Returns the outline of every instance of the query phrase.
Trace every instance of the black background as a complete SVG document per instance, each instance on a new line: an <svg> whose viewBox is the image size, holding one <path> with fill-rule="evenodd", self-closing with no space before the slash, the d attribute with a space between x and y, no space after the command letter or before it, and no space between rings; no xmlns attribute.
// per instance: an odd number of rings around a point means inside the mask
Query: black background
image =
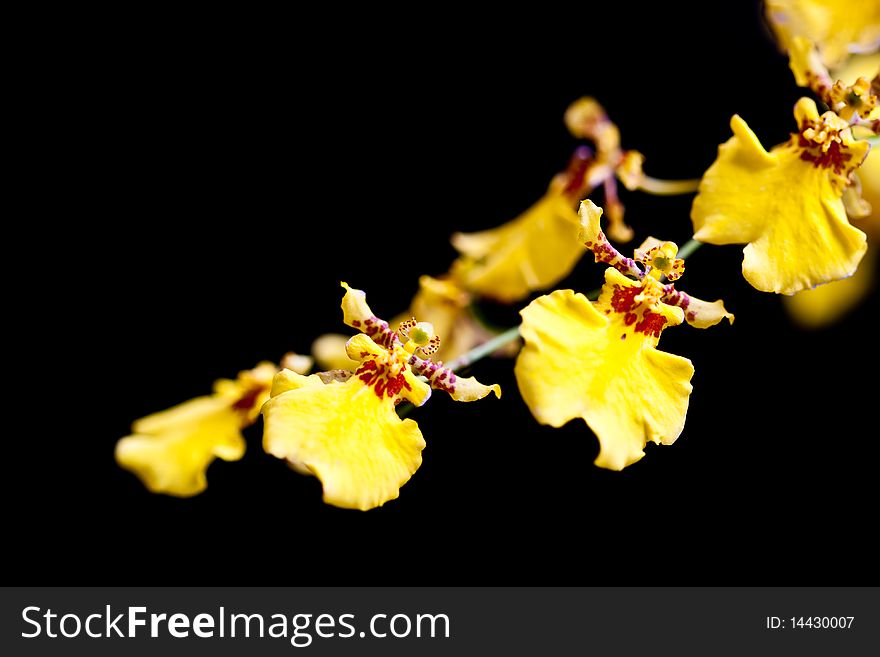
<svg viewBox="0 0 880 657"><path fill-rule="evenodd" d="M830 330L802 333L788 320L779 298L754 291L740 276L741 247L704 247L692 257L679 287L706 300L723 297L737 324L701 331L685 326L665 331L660 348L691 358L697 368L687 425L674 447L648 447L646 458L619 474L596 468L597 441L579 420L559 430L538 426L518 396L510 361L480 362L473 371L482 381L502 383L504 399L457 405L439 394L414 414L428 442L423 465L394 502L366 514L324 506L318 480L297 475L261 450L259 426L247 431L249 449L242 462L213 464L206 494L184 500L152 495L113 461L113 447L134 419L207 392L214 380L292 350L306 352L316 335L342 330L339 280L366 290L373 310L388 319L406 306L421 273L442 274L455 255L447 240L452 231L489 228L513 217L537 199L576 145L561 121L567 104L584 94L597 96L621 128L624 146L644 152L648 174L663 178L697 178L713 160L734 112L742 115L768 147L787 138L798 92L754 5L730 2L717 9L661 3L647 11L619 2L613 8L533 6L524 14L508 8L489 18L438 7L421 15L338 8L326 16L160 16L155 30L136 20L76 38L43 66L36 85L46 97L33 130L36 190L26 222L31 269L11 281L30 343L19 354L36 383L14 383L38 392L17 405L26 424L8 436L6 542L12 553L8 577L21 583L87 584L857 584L876 579L878 549L869 532L876 514L878 449L875 412L873 299ZM690 197L662 198L623 193L637 241L650 234L684 243L691 234ZM603 269L585 259L560 287L593 290ZM513 324L516 314L497 309L496 318Z"/></svg>

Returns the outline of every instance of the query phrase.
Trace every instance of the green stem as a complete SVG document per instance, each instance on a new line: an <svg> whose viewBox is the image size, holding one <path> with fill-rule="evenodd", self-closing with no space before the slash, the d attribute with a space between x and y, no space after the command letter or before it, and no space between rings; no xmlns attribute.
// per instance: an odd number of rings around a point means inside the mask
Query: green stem
<svg viewBox="0 0 880 657"><path fill-rule="evenodd" d="M642 191L656 195L674 195L697 192L700 179L679 180L664 180L653 178L645 175L639 187Z"/></svg>
<svg viewBox="0 0 880 657"><path fill-rule="evenodd" d="M866 141L872 145L872 147L880 147L880 135L876 135L874 136L866 137L859 140Z"/></svg>
<svg viewBox="0 0 880 657"><path fill-rule="evenodd" d="M473 363L494 352L509 343L519 338L519 326L515 326L497 335L493 338L445 364L451 370L456 371Z"/></svg>
<svg viewBox="0 0 880 657"><path fill-rule="evenodd" d="M687 243L684 244L678 252L677 257L683 259L685 259L695 252L698 249L702 246L702 243L694 239L690 239Z"/></svg>

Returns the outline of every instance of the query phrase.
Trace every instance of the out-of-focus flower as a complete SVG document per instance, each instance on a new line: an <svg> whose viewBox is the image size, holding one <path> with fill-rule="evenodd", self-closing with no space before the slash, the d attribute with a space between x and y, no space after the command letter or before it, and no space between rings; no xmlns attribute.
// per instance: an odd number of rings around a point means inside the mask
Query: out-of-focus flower
<svg viewBox="0 0 880 657"><path fill-rule="evenodd" d="M239 460L245 452L245 443L240 430L257 420L262 404L268 399L273 378L278 369L272 362L262 362L253 369L241 372L235 380L221 379L214 383L214 394L193 399L165 411L150 415L133 422L131 435L118 441L115 452L116 460L120 466L136 474L151 492L186 497L198 494L207 487L206 471L215 458L231 461ZM311 358L290 353L283 361L284 366L303 373L311 368Z"/></svg>
<svg viewBox="0 0 880 657"><path fill-rule="evenodd" d="M803 97L797 103L794 112L798 128L789 141L767 152L742 118L736 115L730 120L734 136L719 148L719 155L704 176L692 208L695 240L716 244L745 243L743 269L744 277L759 290L790 295L817 285L851 276L856 270L866 250L866 235L848 223L842 196L850 182L850 175L864 160L870 147L867 142L854 140L848 123L831 111L819 116L815 103Z"/></svg>
<svg viewBox="0 0 880 657"><path fill-rule="evenodd" d="M696 181L664 181L646 176L642 170L643 156L636 151L621 149L619 131L598 102L591 98L581 98L566 110L565 123L574 137L591 140L596 150L581 146L574 152L567 169L554 177L545 195L534 205L517 218L496 228L475 233L455 233L451 242L461 255L450 270L453 278L464 290L503 302L514 302L527 296L530 292L548 288L569 274L584 252L577 240L578 220L576 209L579 201L602 185L609 222L608 235L616 241L626 242L632 239L632 229L624 223L624 208L618 197L616 182L618 178L628 190L641 190L656 194L676 194L696 191Z"/></svg>
<svg viewBox="0 0 880 657"><path fill-rule="evenodd" d="M346 346L351 336L333 333L319 336L313 343L311 347L311 352L319 369L327 371L332 370L355 370L359 366L359 362L348 357Z"/></svg>
<svg viewBox="0 0 880 657"><path fill-rule="evenodd" d="M806 37L819 46L822 62L828 67L833 69L843 64L850 54L870 52L880 47L880 3L874 0L766 0L766 16L782 48L787 51L791 49L795 37Z"/></svg>
<svg viewBox="0 0 880 657"><path fill-rule="evenodd" d="M856 67L848 65L834 76L825 67L813 43L804 37L794 37L790 53L790 67L798 85L812 89L840 118L852 125L860 125L871 128L874 132L880 132L880 100L878 96L879 90L875 87L880 84L880 65L856 75ZM858 61L860 65L876 59L877 55L860 57ZM871 81L872 75L875 81L873 86Z"/></svg>
<svg viewBox="0 0 880 657"><path fill-rule="evenodd" d="M583 184L585 171L592 159L592 153L585 146L575 153L567 170L554 178L544 196L534 205L514 220L496 228L475 233L456 233L452 238L452 244L461 254L449 270L452 278L461 288L481 296L508 303L524 298L532 291L550 286L568 274L583 255L583 247L577 243L577 217L574 206L587 191Z"/></svg>
<svg viewBox="0 0 880 657"><path fill-rule="evenodd" d="M421 453L425 443L418 425L412 420L399 418L394 407L403 399L419 407L429 398L432 388L442 390L458 401L475 401L493 392L500 397L500 386L485 386L472 377L462 378L426 357L435 352L440 340L427 322L407 321L396 332L384 321L375 316L367 304L364 292L342 283L346 291L342 303L345 324L363 332L350 339L346 346L348 357L360 364L352 376L341 373L305 376L284 369L275 377L270 398L262 410L265 419L264 448L270 454L286 460L298 471L318 476L323 485L325 502L339 507L369 510L399 496L399 491L421 464Z"/></svg>
<svg viewBox="0 0 880 657"><path fill-rule="evenodd" d="M523 322L520 330L525 342L514 371L524 400L539 423L559 427L580 416L599 438L600 451L595 464L617 471L642 458L647 441L671 445L684 427L694 369L688 359L656 349L663 328L686 321L697 328L712 326L726 318L733 321L720 300L710 303L689 296L662 279L680 276L684 269L674 244L649 238L636 252L636 259L626 258L609 244L599 224L602 211L588 200L580 204L581 240L593 251L597 262L609 264L601 293L596 303L570 290L560 290L538 298L521 311Z"/></svg>

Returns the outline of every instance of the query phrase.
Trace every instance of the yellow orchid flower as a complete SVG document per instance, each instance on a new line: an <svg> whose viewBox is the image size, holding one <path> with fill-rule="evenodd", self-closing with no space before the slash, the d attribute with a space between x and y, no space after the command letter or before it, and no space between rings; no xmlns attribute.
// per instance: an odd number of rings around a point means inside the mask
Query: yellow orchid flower
<svg viewBox="0 0 880 657"><path fill-rule="evenodd" d="M858 305L872 289L875 283L878 260L878 243L880 243L880 152L873 148L858 173L861 184L862 197L867 204L860 212L864 215L858 225L868 233L868 249L857 271L852 277L820 286L811 290L805 290L791 297L785 297L786 308L797 322L810 328L820 328L836 321L844 314Z"/></svg>
<svg viewBox="0 0 880 657"><path fill-rule="evenodd" d="M791 49L795 37L806 37L819 46L823 63L830 69L842 65L850 54L870 52L880 47L880 4L875 0L801 0L766 0L766 16L780 44L786 51Z"/></svg>
<svg viewBox="0 0 880 657"><path fill-rule="evenodd" d="M803 326L811 328L820 328L832 323L859 304L874 286L877 266L877 243L880 238L880 154L872 148L861 167L853 174L856 183L845 190L843 199L849 218L868 235L868 249L856 273L848 278L800 292L794 296L785 298L785 306L794 320ZM836 70L825 79L838 79L837 87L862 79L880 80L880 52L867 55L857 55L850 57L842 68ZM816 81L822 79L822 69L817 67L814 54L809 54L805 64L803 55L792 55L792 68L800 85L812 87L818 93L815 87L822 87ZM854 132L863 129L855 126ZM870 130L866 125L863 132ZM876 107L871 111L878 112Z"/></svg>
<svg viewBox="0 0 880 657"><path fill-rule="evenodd" d="M241 372L235 380L222 379L215 382L213 394L192 399L170 409L141 418L132 424L133 434L119 440L114 451L118 465L136 474L151 492L186 497L198 494L207 488L206 470L216 457L230 462L241 459L246 447L240 430L254 423L264 402L268 399L273 378L278 369L272 362L262 362L252 369ZM281 365L305 373L311 366L311 358L290 353Z"/></svg>
<svg viewBox="0 0 880 657"><path fill-rule="evenodd" d="M756 289L789 295L814 286L850 276L855 272L866 249L866 236L847 221L842 195L851 181L849 176L864 160L870 147L867 142L854 140L848 123L829 110L820 117L814 101L801 97L794 110L798 128L789 141L767 152L742 118L736 115L730 120L734 136L719 148L719 156L705 174L692 207L695 240L716 244L746 243L742 270L745 277Z"/></svg>
<svg viewBox="0 0 880 657"><path fill-rule="evenodd" d="M416 422L398 417L394 408L402 399L420 407L429 398L432 388L442 390L458 401L476 401L494 392L500 398L499 385L485 386L472 377L462 379L443 366L419 355L429 356L436 351L439 341L431 325L425 322L407 321L395 331L384 321L375 316L367 304L364 292L342 284L346 291L342 303L345 324L363 332L350 339L346 346L348 357L360 364L355 373L305 376L285 370L276 375L269 400L261 409L265 419L264 448L270 454L286 460L299 472L316 475L322 482L325 502L339 507L368 510L398 497L400 488L420 466L424 440Z"/></svg>
<svg viewBox="0 0 880 657"><path fill-rule="evenodd" d="M475 233L455 233L451 242L461 255L452 266L451 277L465 290L506 303L514 302L527 296L530 292L550 287L569 274L584 252L577 240L578 220L577 203L601 184L610 221L608 233L615 241L626 242L632 239L632 230L624 222L624 207L617 195L616 178L629 190L641 190L656 194L676 194L696 191L696 181L663 181L645 175L642 169L643 156L636 151L622 151L619 130L596 99L582 98L567 108L564 121L573 136L594 142L596 152L584 145L575 151L566 170L555 176L543 197L516 219L496 228Z"/></svg>
<svg viewBox="0 0 880 657"><path fill-rule="evenodd" d="M390 322L392 326L402 323L413 317L418 317L433 325L435 334L445 336L438 350L433 356L434 360L451 361L493 337L496 334L479 323L471 311L473 296L461 288L449 277L434 278L423 274L419 280L419 289L409 305L409 309ZM350 336L339 334L325 334L316 339L312 346L312 354L319 367L328 370L356 370L360 363L349 358L346 351L346 344ZM518 345L512 343L497 350L499 355L514 356Z"/></svg>
<svg viewBox="0 0 880 657"><path fill-rule="evenodd" d="M642 458L647 441L671 445L683 430L694 370L689 359L655 349L663 329L686 321L697 328L707 328L725 319L734 322L720 300L710 303L689 296L662 279L680 276L684 269L674 244L649 238L637 251L634 259L626 258L611 246L600 227L601 210L588 200L580 204L581 239L593 252L597 262L609 264L600 297L594 302L571 290L559 290L538 298L521 311L523 321L520 331L525 343L515 365L515 375L524 400L538 421L558 428L574 418L582 418L598 437L601 450L595 462L600 467L619 470Z"/></svg>

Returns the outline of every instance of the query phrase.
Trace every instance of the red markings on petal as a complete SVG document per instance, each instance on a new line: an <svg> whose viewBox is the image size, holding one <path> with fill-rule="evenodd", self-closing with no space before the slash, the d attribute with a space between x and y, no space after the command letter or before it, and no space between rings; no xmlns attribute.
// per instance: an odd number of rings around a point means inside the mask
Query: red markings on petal
<svg viewBox="0 0 880 657"><path fill-rule="evenodd" d="M631 311L636 304L634 298L642 289L637 286L628 286L623 288L618 285L614 285L611 303L612 308L619 313L623 313Z"/></svg>
<svg viewBox="0 0 880 657"><path fill-rule="evenodd" d="M368 386L372 387L375 393L381 398L385 396L392 398L399 394L404 387L411 389L406 382L404 374L400 373L395 377L389 375L389 368L384 364L377 363L375 360L369 360L362 363L361 367L357 370L356 375Z"/></svg>
<svg viewBox="0 0 880 657"><path fill-rule="evenodd" d="M639 323L635 325L634 330L649 336L659 337L667 321L663 315L649 311L645 311L642 319Z"/></svg>

